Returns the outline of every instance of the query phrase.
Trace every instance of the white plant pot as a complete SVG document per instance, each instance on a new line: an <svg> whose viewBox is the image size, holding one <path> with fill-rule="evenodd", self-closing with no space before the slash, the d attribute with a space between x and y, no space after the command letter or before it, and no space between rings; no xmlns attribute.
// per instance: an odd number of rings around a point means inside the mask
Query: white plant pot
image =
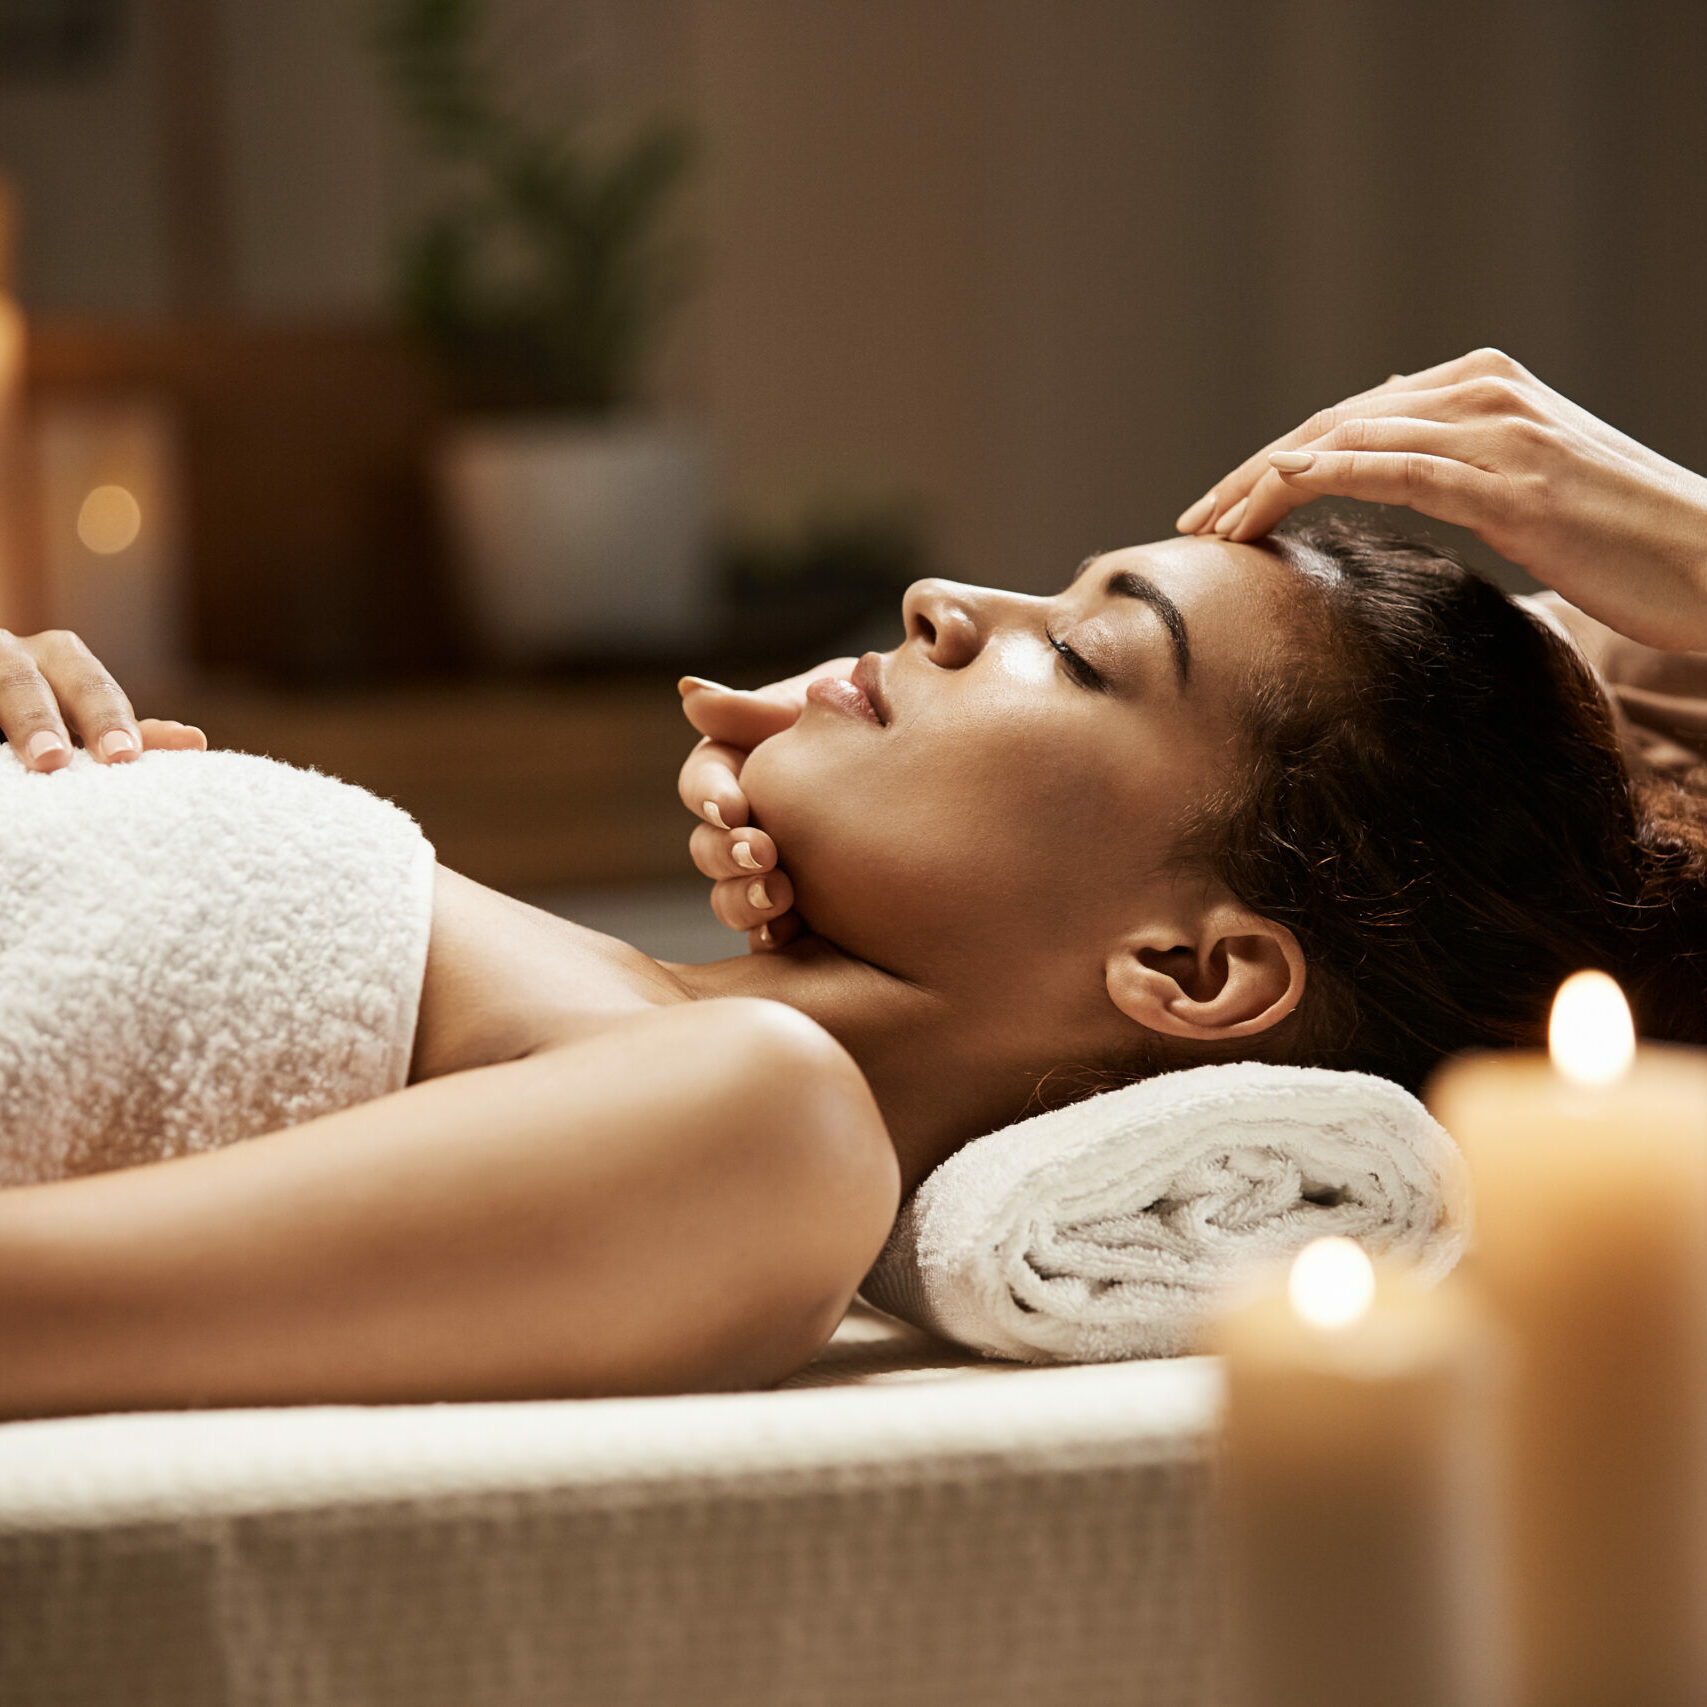
<svg viewBox="0 0 1707 1707"><path fill-rule="evenodd" d="M533 416L512 421L470 421L450 427L441 445L438 477L471 615L488 655L507 662L530 662L557 655L605 651L630 656L672 653L703 639L712 604L709 566L710 456L704 439L689 429L630 419L599 423Z"/></svg>

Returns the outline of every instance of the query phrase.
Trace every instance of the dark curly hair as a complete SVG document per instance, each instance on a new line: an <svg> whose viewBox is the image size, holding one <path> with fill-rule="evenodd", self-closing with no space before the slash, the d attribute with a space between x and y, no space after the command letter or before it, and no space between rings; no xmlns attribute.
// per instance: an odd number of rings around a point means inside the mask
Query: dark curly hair
<svg viewBox="0 0 1707 1707"><path fill-rule="evenodd" d="M1600 967L1623 984L1644 1036L1707 1043L1707 792L1627 768L1607 706L1592 674L1567 642L1445 551L1329 513L1293 519L1268 545L1301 573L1295 636L1249 686L1240 719L1248 757L1234 781L1202 803L1187 826L1177 857L1212 870L1245 905L1293 930L1307 958L1307 988L1297 1011L1238 1053L1380 1074L1416 1090L1442 1056L1464 1048L1539 1045L1555 988L1572 971Z"/></svg>

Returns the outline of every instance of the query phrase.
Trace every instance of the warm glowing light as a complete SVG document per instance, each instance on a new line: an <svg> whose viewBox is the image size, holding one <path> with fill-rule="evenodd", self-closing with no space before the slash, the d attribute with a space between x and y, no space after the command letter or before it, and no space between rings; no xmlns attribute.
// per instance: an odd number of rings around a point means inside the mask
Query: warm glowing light
<svg viewBox="0 0 1707 1707"><path fill-rule="evenodd" d="M1375 1293L1375 1274L1369 1258L1355 1241L1338 1236L1319 1238L1308 1245L1294 1258L1287 1287L1293 1309L1306 1321L1320 1328L1342 1328L1361 1318L1369 1308Z"/></svg>
<svg viewBox="0 0 1707 1707"><path fill-rule="evenodd" d="M142 520L140 507L130 491L119 485L102 485L90 491L83 501L77 517L76 531L83 545L98 555L113 555L123 551L134 542L140 531Z"/></svg>
<svg viewBox="0 0 1707 1707"><path fill-rule="evenodd" d="M1620 1079L1630 1068L1636 1051L1632 1016L1618 983L1609 976L1596 970L1571 975L1561 986L1552 1005L1548 1044L1555 1069L1573 1083L1586 1086L1606 1086Z"/></svg>

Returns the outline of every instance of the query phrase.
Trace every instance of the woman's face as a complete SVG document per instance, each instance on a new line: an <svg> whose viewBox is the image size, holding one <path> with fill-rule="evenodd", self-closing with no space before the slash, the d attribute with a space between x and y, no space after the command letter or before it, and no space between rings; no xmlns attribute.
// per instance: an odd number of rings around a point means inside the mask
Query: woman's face
<svg viewBox="0 0 1707 1707"><path fill-rule="evenodd" d="M1063 592L1043 598L928 579L904 595L905 640L893 653L867 655L854 675L868 686L878 719L862 714L861 695L844 685L815 688L798 723L755 748L741 775L755 822L775 836L804 920L844 950L938 991L1029 1007L1027 981L1079 975L1144 908L1179 903L1165 866L1182 814L1239 761L1231 714L1252 666L1274 645L1291 571L1266 550L1186 537L1091 558Z"/></svg>

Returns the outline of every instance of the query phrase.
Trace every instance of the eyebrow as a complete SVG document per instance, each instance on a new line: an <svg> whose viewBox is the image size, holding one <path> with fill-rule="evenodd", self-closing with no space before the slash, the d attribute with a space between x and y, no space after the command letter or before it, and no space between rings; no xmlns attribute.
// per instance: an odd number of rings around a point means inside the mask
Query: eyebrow
<svg viewBox="0 0 1707 1707"><path fill-rule="evenodd" d="M1190 645L1183 614L1176 603L1148 577L1131 570L1120 570L1111 576L1105 590L1110 596L1131 598L1148 604L1156 613L1167 630L1171 641L1177 675L1182 689L1189 683ZM1099 554L1094 554L1083 561L1072 578L1074 584L1092 564L1099 560Z"/></svg>

